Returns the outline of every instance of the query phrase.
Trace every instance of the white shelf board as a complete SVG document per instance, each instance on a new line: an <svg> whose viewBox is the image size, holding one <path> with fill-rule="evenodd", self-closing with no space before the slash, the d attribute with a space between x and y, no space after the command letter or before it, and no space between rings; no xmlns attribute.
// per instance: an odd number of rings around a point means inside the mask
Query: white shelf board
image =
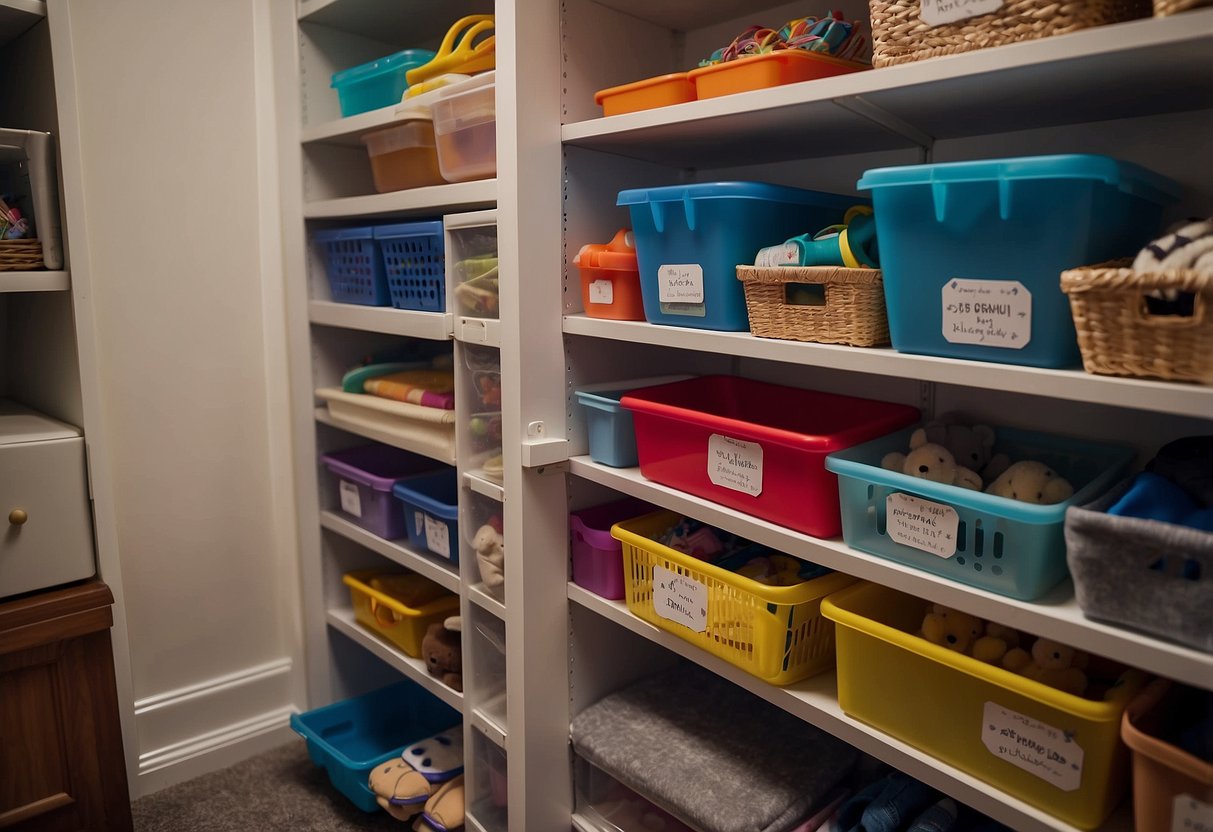
<svg viewBox="0 0 1213 832"><path fill-rule="evenodd" d="M1036 830L1073 830L1071 826L908 744L896 739L845 714L838 704L836 675L832 672L823 673L787 687L774 687L674 635L634 616L622 601L608 601L570 582L567 589L570 600L681 656L685 657L775 705L966 804L1021 832ZM1122 808L1103 829L1132 829L1131 817Z"/></svg>
<svg viewBox="0 0 1213 832"><path fill-rule="evenodd" d="M67 291L71 287L69 271L0 271L0 293L14 293ZM3 13L0 6L0 17Z"/></svg>
<svg viewBox="0 0 1213 832"><path fill-rule="evenodd" d="M794 556L1034 634L1045 634L1063 643L1173 679L1213 690L1213 655L1084 618L1074 598L1072 586L1068 580L1035 602L1019 601L965 585L850 548L842 540L814 538L643 478L638 468L620 469L599 464L584 456L570 459L570 473L641 499L693 517Z"/></svg>
<svg viewBox="0 0 1213 832"><path fill-rule="evenodd" d="M432 557L417 552L396 542L388 541L347 520L334 512L325 510L320 513L320 522L321 526L383 556L404 567L428 578L454 593L459 593L460 581L459 576L452 566Z"/></svg>
<svg viewBox="0 0 1213 832"><path fill-rule="evenodd" d="M313 300L309 304L309 320L315 324L433 340L449 340L452 336L452 315L448 313L411 311L386 307L368 306Z"/></svg>
<svg viewBox="0 0 1213 832"><path fill-rule="evenodd" d="M356 622L353 610L347 607L328 609L327 620L330 627L342 633L406 676L415 681L452 707L462 712L464 698L462 693L454 690L429 674L423 660L411 657L363 628Z"/></svg>
<svg viewBox="0 0 1213 832"><path fill-rule="evenodd" d="M944 139L1213 107L1213 8L1164 18L1152 18L961 54L565 125L562 130L563 142L682 168L704 168L791 159L912 147L916 143L854 112L876 107L924 136Z"/></svg>
<svg viewBox="0 0 1213 832"><path fill-rule="evenodd" d="M900 353L890 348L862 348L755 337L747 332L723 332L592 318L584 315L565 316L563 330L567 334L604 338L797 364L958 385L1000 390L1035 396L1103 404L1203 418L1213 417L1213 386L1207 386L1089 374L1081 370L1053 370L977 361Z"/></svg>
<svg viewBox="0 0 1213 832"><path fill-rule="evenodd" d="M308 219L329 219L392 216L405 217L437 214L454 209L462 211L495 206L497 196L497 179L485 180L430 186L386 193L364 195L306 202L304 206L304 217Z"/></svg>
<svg viewBox="0 0 1213 832"><path fill-rule="evenodd" d="M496 599L485 590L483 583L477 583L469 587L468 596L470 601L503 621L506 619L506 608L504 604Z"/></svg>
<svg viewBox="0 0 1213 832"><path fill-rule="evenodd" d="M601 832L601 828L587 818L575 812L571 817L572 827L579 832Z"/></svg>
<svg viewBox="0 0 1213 832"><path fill-rule="evenodd" d="M492 715L480 709L476 708L472 710L471 719L473 726L495 745L506 751L506 730Z"/></svg>
<svg viewBox="0 0 1213 832"><path fill-rule="evenodd" d="M471 473L464 473L464 481L471 491L486 496L499 502L505 502L505 494L503 485L491 481Z"/></svg>
<svg viewBox="0 0 1213 832"><path fill-rule="evenodd" d="M42 0L0 0L0 46L4 46L23 34L46 16L46 6Z"/></svg>
<svg viewBox="0 0 1213 832"><path fill-rule="evenodd" d="M363 147L362 136L369 132L397 123L403 119L396 114L398 103L355 115L313 125L302 126L300 137L302 144L315 143L323 143L354 147Z"/></svg>
<svg viewBox="0 0 1213 832"><path fill-rule="evenodd" d="M331 415L326 407L318 407L315 411L316 421L360 436L434 459L450 465L456 464L453 446L418 439L374 426L360 423Z"/></svg>
<svg viewBox="0 0 1213 832"><path fill-rule="evenodd" d="M400 44L402 48L418 48L432 43L434 49L453 21L476 11L493 12L493 4L468 0L446 0L436 3L425 0L394 0L390 3L379 0L299 0L297 14L301 22L318 24L381 41Z"/></svg>

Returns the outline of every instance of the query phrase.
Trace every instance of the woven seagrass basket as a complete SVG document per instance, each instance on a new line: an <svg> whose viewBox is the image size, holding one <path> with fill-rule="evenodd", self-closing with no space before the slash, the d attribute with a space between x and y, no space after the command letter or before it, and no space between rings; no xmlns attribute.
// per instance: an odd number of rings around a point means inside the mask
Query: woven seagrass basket
<svg viewBox="0 0 1213 832"><path fill-rule="evenodd" d="M0 240L0 271L26 271L44 268L41 244L37 239L29 240Z"/></svg>
<svg viewBox="0 0 1213 832"><path fill-rule="evenodd" d="M1213 6L1213 0L1153 0L1154 15L1158 17L1167 16L1194 9L1209 6Z"/></svg>
<svg viewBox="0 0 1213 832"><path fill-rule="evenodd" d="M920 0L871 0L870 7L873 38L873 66L880 67L1056 35L1096 26L1150 16L1152 12L1150 0L1006 0L999 11L933 27L920 20ZM1185 0L1155 0L1159 3L1177 3Z"/></svg>
<svg viewBox="0 0 1213 832"><path fill-rule="evenodd" d="M738 266L737 277L744 284L748 315L752 334L759 337L869 347L889 344L889 335L881 272L875 269L855 269L836 267L785 267L765 268ZM804 305L788 301L788 284L805 284L824 287L824 303L820 305Z"/></svg>
<svg viewBox="0 0 1213 832"><path fill-rule="evenodd" d="M1061 288L1068 295L1085 369L1090 373L1154 378L1213 384L1213 277L1186 269L1143 274L1136 274L1125 260L1065 271L1061 276ZM1194 294L1193 314L1189 316L1155 315L1148 312L1144 297L1147 292L1167 289Z"/></svg>

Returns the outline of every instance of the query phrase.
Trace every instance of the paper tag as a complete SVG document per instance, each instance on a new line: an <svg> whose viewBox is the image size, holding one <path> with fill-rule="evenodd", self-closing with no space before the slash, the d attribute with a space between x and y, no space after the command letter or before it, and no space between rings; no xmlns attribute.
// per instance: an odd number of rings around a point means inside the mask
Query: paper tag
<svg viewBox="0 0 1213 832"><path fill-rule="evenodd" d="M1172 818L1170 832L1213 832L1213 806L1196 799L1188 794L1181 793L1174 798L1172 806Z"/></svg>
<svg viewBox="0 0 1213 832"><path fill-rule="evenodd" d="M433 552L449 559L450 555L449 529L446 523L425 515L424 520L426 543L428 549Z"/></svg>
<svg viewBox="0 0 1213 832"><path fill-rule="evenodd" d="M606 280L594 280L589 285L589 299L591 303L608 305L613 303L613 285L612 281Z"/></svg>
<svg viewBox="0 0 1213 832"><path fill-rule="evenodd" d="M937 26L995 12L1003 7L1005 0L921 0L920 19L929 26Z"/></svg>
<svg viewBox="0 0 1213 832"><path fill-rule="evenodd" d="M709 480L716 485L756 496L762 493L763 453L761 445L755 442L746 442L717 434L711 434L708 443L707 464Z"/></svg>
<svg viewBox="0 0 1213 832"><path fill-rule="evenodd" d="M799 265L800 257L800 248L796 243L788 242L780 245L764 248L759 251L755 261L755 267L771 267L794 266Z"/></svg>
<svg viewBox="0 0 1213 832"><path fill-rule="evenodd" d="M886 531L889 537L896 542L934 554L942 558L948 558L955 554L957 548L958 514L952 507L925 500L903 493L895 493L888 496L886 502Z"/></svg>
<svg viewBox="0 0 1213 832"><path fill-rule="evenodd" d="M360 498L358 487L353 483L341 480L339 484L340 499L342 510L347 513L360 518L362 517Z"/></svg>
<svg viewBox="0 0 1213 832"><path fill-rule="evenodd" d="M1031 294L1019 281L951 279L942 289L943 336L948 342L1001 348L1022 349L1029 343L1031 336Z"/></svg>
<svg viewBox="0 0 1213 832"><path fill-rule="evenodd" d="M988 701L984 703L983 716L982 742L991 753L1067 792L1077 790L1081 784L1084 752L1067 732Z"/></svg>
<svg viewBox="0 0 1213 832"><path fill-rule="evenodd" d="M653 596L654 610L658 616L685 626L696 632L706 631L707 609L707 588L704 584L659 566L653 566Z"/></svg>
<svg viewBox="0 0 1213 832"><path fill-rule="evenodd" d="M702 267L698 264L659 265L658 277L659 301L663 303L688 303L701 304L705 302L704 284Z"/></svg>

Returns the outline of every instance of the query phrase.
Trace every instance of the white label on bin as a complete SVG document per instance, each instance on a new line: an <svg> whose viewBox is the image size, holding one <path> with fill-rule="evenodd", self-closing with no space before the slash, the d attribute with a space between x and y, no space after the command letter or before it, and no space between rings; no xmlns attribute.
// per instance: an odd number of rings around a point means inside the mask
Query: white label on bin
<svg viewBox="0 0 1213 832"><path fill-rule="evenodd" d="M920 19L926 24L933 27L995 12L1003 7L1005 0L921 0Z"/></svg>
<svg viewBox="0 0 1213 832"><path fill-rule="evenodd" d="M958 514L952 507L925 500L903 493L895 493L888 496L886 502L886 532L891 539L898 543L916 548L944 558L950 558L957 550Z"/></svg>
<svg viewBox="0 0 1213 832"><path fill-rule="evenodd" d="M446 558L450 558L449 528L446 523L425 515L424 520L425 535L427 548L431 551Z"/></svg>
<svg viewBox="0 0 1213 832"><path fill-rule="evenodd" d="M711 434L708 443L707 473L711 482L718 486L757 496L762 493L763 465L763 453L761 445L755 442L746 442L718 434Z"/></svg>
<svg viewBox="0 0 1213 832"><path fill-rule="evenodd" d="M613 304L613 283L608 280L594 280L589 285L589 299L591 303L608 305Z"/></svg>
<svg viewBox="0 0 1213 832"><path fill-rule="evenodd" d="M1197 799L1188 794L1181 793L1174 798L1172 806L1172 818L1170 832L1213 832L1213 806Z"/></svg>
<svg viewBox="0 0 1213 832"><path fill-rule="evenodd" d="M341 507L343 511L356 517L362 518L362 514L359 491L356 484L341 479L339 486Z"/></svg>
<svg viewBox="0 0 1213 832"><path fill-rule="evenodd" d="M1081 786L1084 752L1070 733L994 703L987 700L984 705L983 714L982 742L991 753L1032 774L1066 792L1074 791Z"/></svg>
<svg viewBox="0 0 1213 832"><path fill-rule="evenodd" d="M706 585L662 567L653 566L653 601L656 614L665 619L681 624L696 632L706 631L708 593Z"/></svg>
<svg viewBox="0 0 1213 832"><path fill-rule="evenodd" d="M658 274L659 302L664 303L677 303L700 304L705 302L703 271L699 264L659 265Z"/></svg>
<svg viewBox="0 0 1213 832"><path fill-rule="evenodd" d="M955 278L945 284L942 290L942 335L948 342L1001 348L1022 349L1030 342L1032 300L1030 291L1018 281L972 280Z"/></svg>

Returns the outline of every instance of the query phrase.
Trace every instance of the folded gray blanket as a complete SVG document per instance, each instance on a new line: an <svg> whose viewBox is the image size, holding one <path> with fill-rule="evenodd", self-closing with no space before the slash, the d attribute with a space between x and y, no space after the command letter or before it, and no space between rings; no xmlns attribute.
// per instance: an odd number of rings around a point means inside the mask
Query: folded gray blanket
<svg viewBox="0 0 1213 832"><path fill-rule="evenodd" d="M849 773L859 755L852 747L695 665L681 665L674 670L644 680L608 696L576 716L572 723L572 742L578 754L629 787L705 832L782 832L792 828Z"/></svg>

